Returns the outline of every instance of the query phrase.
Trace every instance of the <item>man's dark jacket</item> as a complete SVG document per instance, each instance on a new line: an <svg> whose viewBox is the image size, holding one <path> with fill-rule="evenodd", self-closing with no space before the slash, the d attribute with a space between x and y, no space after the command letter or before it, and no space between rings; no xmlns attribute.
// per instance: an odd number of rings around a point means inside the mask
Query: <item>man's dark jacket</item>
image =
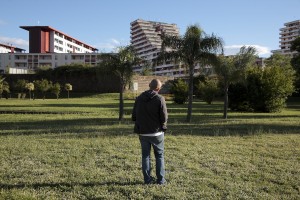
<svg viewBox="0 0 300 200"><path fill-rule="evenodd" d="M166 132L167 128L167 122L168 116L167 109L164 97L160 96L156 91L150 90L148 90L144 92L139 96L138 96L135 102L132 114L132 120L135 121L134 132L140 134L147 134L156 133L162 131Z"/></svg>

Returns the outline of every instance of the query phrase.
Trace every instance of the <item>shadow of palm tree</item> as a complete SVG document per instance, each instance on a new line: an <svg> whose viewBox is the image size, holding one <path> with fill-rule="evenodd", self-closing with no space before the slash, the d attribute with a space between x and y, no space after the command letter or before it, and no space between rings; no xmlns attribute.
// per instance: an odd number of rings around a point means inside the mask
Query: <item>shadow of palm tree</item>
<svg viewBox="0 0 300 200"><path fill-rule="evenodd" d="M27 184L29 183L8 184L4 183L0 183L0 189L4 189L8 190L17 189L31 188L36 189L47 187L53 188L66 187L71 187L71 188L75 186L87 187L106 186L128 186L143 185L143 182L141 181L125 182L112 181L110 182L86 182L88 183L73 182L69 183L69 182L47 183L33 183Z"/></svg>

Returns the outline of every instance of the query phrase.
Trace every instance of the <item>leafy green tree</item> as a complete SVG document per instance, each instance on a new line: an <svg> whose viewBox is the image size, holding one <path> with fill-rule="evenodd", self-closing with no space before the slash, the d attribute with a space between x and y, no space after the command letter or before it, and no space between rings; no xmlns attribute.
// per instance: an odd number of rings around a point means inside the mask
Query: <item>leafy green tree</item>
<svg viewBox="0 0 300 200"><path fill-rule="evenodd" d="M18 94L18 98L19 98L23 97L22 98L26 95L25 90L26 92L26 83L27 85L28 81L23 79L18 79L17 82L13 83L13 88Z"/></svg>
<svg viewBox="0 0 300 200"><path fill-rule="evenodd" d="M238 54L234 56L227 56L229 57L221 56L219 57L220 61L220 65L215 65L215 71L219 77L219 79L222 83L224 92L224 107L223 118L227 120L228 102L228 89L230 85L231 84L236 82L242 79L245 79L245 69L248 67L253 65L255 61L256 56L256 52L255 48L251 47L252 46L248 47L242 46Z"/></svg>
<svg viewBox="0 0 300 200"><path fill-rule="evenodd" d="M133 68L131 67L138 65L141 61L141 59L137 56L133 47L131 46L126 46L124 47L119 47L118 51L119 52L115 54L109 53L104 53L99 56L99 57L102 61L100 65L109 71L115 74L119 77L120 84L119 89L119 121L123 120L124 114L124 99L123 95L126 85L129 84L132 79L133 73Z"/></svg>
<svg viewBox="0 0 300 200"><path fill-rule="evenodd" d="M196 88L198 89L201 96L206 103L211 104L217 94L219 93L218 80L214 78L209 78L211 79L206 79L204 82L200 81L199 81L197 86L196 84Z"/></svg>
<svg viewBox="0 0 300 200"><path fill-rule="evenodd" d="M35 70L35 73L41 77L46 78L50 78L53 70L50 65L43 65L39 67Z"/></svg>
<svg viewBox="0 0 300 200"><path fill-rule="evenodd" d="M272 66L287 67L292 65L290 65L291 61L291 57L286 55L282 55L282 54L277 53L272 55L267 59L265 61L266 66Z"/></svg>
<svg viewBox="0 0 300 200"><path fill-rule="evenodd" d="M199 64L202 66L209 65L215 65L218 60L216 54L219 50L223 51L223 44L222 40L214 35L208 35L197 25L193 25L188 27L184 35L182 36L167 35L163 34L162 37L162 51L160 55L160 59L166 61L170 60L183 62L186 67L187 65L189 74L188 77L189 82L188 93L188 106L186 122L191 122L192 111L193 93L193 86L194 70L196 65Z"/></svg>
<svg viewBox="0 0 300 200"><path fill-rule="evenodd" d="M291 44L291 48L289 48L293 51L297 51L298 53L294 55L292 59L291 60L291 64L292 66L296 72L296 76L295 85L298 91L297 93L299 94L300 88L300 37L296 38Z"/></svg>
<svg viewBox="0 0 300 200"><path fill-rule="evenodd" d="M173 99L174 103L180 104L184 104L187 100L188 96L188 86L185 81L184 81L181 79L176 79L178 80L174 80L172 85L170 89L171 93L173 93Z"/></svg>
<svg viewBox="0 0 300 200"><path fill-rule="evenodd" d="M288 96L292 94L295 90L294 86L295 72L289 65L285 67L276 65L274 66L270 66L263 68L265 69L259 68L250 68L247 74L248 96L250 104L254 111L271 112L276 112L280 111L285 105L286 100Z"/></svg>
<svg viewBox="0 0 300 200"><path fill-rule="evenodd" d="M69 92L72 91L72 85L70 83L66 83L64 87L65 91L66 90L68 94L68 100L69 98Z"/></svg>
<svg viewBox="0 0 300 200"><path fill-rule="evenodd" d="M38 91L42 93L43 99L44 100L46 96L46 92L51 88L51 84L53 84L46 79L41 79L43 80L38 80L34 81L35 86L37 90Z"/></svg>
<svg viewBox="0 0 300 200"><path fill-rule="evenodd" d="M291 45L290 50L293 51L297 51L299 55L300 51L300 37L297 37L296 39L291 42Z"/></svg>
<svg viewBox="0 0 300 200"><path fill-rule="evenodd" d="M28 91L29 93L29 97L31 100L31 94L33 90L34 92L34 84L30 82L31 83L26 83L25 87Z"/></svg>
<svg viewBox="0 0 300 200"><path fill-rule="evenodd" d="M9 84L5 81L4 82L5 78L2 78L1 74L0 76L0 97L2 100L2 95L4 91L8 93L10 92L9 88Z"/></svg>
<svg viewBox="0 0 300 200"><path fill-rule="evenodd" d="M59 83L56 83L52 85L51 88L51 92L56 95L57 100L58 100L60 92L61 92L61 87Z"/></svg>

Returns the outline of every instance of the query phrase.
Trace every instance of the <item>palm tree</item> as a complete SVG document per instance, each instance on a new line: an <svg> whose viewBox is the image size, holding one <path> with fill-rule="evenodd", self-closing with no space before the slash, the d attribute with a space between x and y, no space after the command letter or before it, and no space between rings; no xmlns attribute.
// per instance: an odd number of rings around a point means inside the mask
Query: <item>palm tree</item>
<svg viewBox="0 0 300 200"><path fill-rule="evenodd" d="M256 51L254 47L248 47L242 46L238 54L234 56L227 56L229 57L221 56L219 58L220 60L219 65L214 66L215 71L218 75L220 80L223 84L224 88L224 107L223 118L227 120L228 98L228 89L230 84L242 79L244 77L243 74L248 66L250 66L254 64L256 56Z"/></svg>
<svg viewBox="0 0 300 200"><path fill-rule="evenodd" d="M179 36L169 35L162 34L162 51L159 59L163 59L164 61L169 60L182 61L188 68L189 77L188 75L189 82L188 95L188 108L186 121L191 122L192 111L193 93L193 87L194 69L197 64L200 64L201 66L208 65L215 65L218 60L216 54L219 51L223 52L223 43L221 38L217 37L213 34L208 36L198 25L192 25L187 28L186 32L183 36Z"/></svg>
<svg viewBox="0 0 300 200"><path fill-rule="evenodd" d="M99 57L102 61L100 65L111 72L113 72L118 77L120 82L119 89L119 121L123 120L124 112L124 100L123 96L124 90L127 84L131 81L133 74L133 68L131 67L135 66L141 62L141 60L136 54L133 47L129 45L130 46L120 47L119 46L118 53L105 53L100 55Z"/></svg>

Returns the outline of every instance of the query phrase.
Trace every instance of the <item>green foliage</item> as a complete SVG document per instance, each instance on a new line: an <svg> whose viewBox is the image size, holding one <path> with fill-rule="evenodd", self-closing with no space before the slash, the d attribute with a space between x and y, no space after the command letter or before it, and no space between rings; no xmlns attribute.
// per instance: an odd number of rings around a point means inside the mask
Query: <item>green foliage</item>
<svg viewBox="0 0 300 200"><path fill-rule="evenodd" d="M253 110L249 104L249 99L253 98L254 99L258 97L249 97L248 94L248 89L246 85L241 83L236 83L234 84L230 84L228 92L228 99L229 97L228 107L233 111L253 111ZM253 84L249 84L249 86L253 86L253 90L254 88L255 90L257 85Z"/></svg>
<svg viewBox="0 0 300 200"><path fill-rule="evenodd" d="M72 92L73 87L70 83L66 83L64 87L65 91L66 90L68 94L68 100L69 98L69 94L71 90Z"/></svg>
<svg viewBox="0 0 300 200"><path fill-rule="evenodd" d="M64 87L65 90L68 91L72 91L72 89L73 89L71 84L70 83L66 83Z"/></svg>
<svg viewBox="0 0 300 200"><path fill-rule="evenodd" d="M211 104L215 97L219 92L220 91L218 85L218 80L214 78L209 78L211 79L207 79L203 82L201 82L199 81L198 85L196 87L199 91L200 94L202 98L206 103Z"/></svg>
<svg viewBox="0 0 300 200"><path fill-rule="evenodd" d="M253 110L257 112L279 112L285 107L285 103L288 97L293 93L295 89L293 84L295 77L295 72L290 66L286 67L274 66L272 67L267 67L263 69L255 67L251 68L247 71L246 88L242 87L242 91L237 91L238 87L239 86L235 86L237 94L231 96L230 102L230 107L234 110ZM248 95L241 95L239 99L234 97L244 92Z"/></svg>
<svg viewBox="0 0 300 200"><path fill-rule="evenodd" d="M43 97L44 100L46 96L45 97L47 90L48 92L51 87L52 83L53 82L46 80L48 79L44 79L40 80L35 80L34 83L36 90L42 93Z"/></svg>
<svg viewBox="0 0 300 200"><path fill-rule="evenodd" d="M52 66L46 65L42 65L44 66L40 66L37 70L36 68L35 73L41 77L46 78L50 78L53 71L54 70L50 67Z"/></svg>
<svg viewBox="0 0 300 200"><path fill-rule="evenodd" d="M291 57L287 55L277 54L279 53L271 55L268 59L265 60L265 63L267 67L270 66L270 67L274 66L285 67L289 67L291 66L290 62L291 64Z"/></svg>
<svg viewBox="0 0 300 200"><path fill-rule="evenodd" d="M29 82L31 83L26 83L25 88L26 89L29 91L33 91L34 89L34 83Z"/></svg>
<svg viewBox="0 0 300 200"><path fill-rule="evenodd" d="M58 99L59 95L61 91L61 87L59 83L56 83L50 86L52 87L50 89L53 94L55 94L57 99Z"/></svg>
<svg viewBox="0 0 300 200"><path fill-rule="evenodd" d="M291 60L291 64L295 71L296 71L296 75L295 86L297 90L297 91L296 95L300 96L300 37L297 37L291 44L291 50L296 51L299 53L295 54Z"/></svg>
<svg viewBox="0 0 300 200"><path fill-rule="evenodd" d="M34 83L33 83L29 82L31 83L26 83L25 88L28 90L30 98L31 100L31 92L34 91Z"/></svg>
<svg viewBox="0 0 300 200"><path fill-rule="evenodd" d="M227 119L228 97L228 92L230 84L233 84L239 82L244 82L245 78L245 73L246 69L253 65L255 62L256 54L256 50L255 48L250 46L248 47L243 46L242 48L241 46L239 53L234 56L225 57L220 55L219 60L220 60L219 64L214 67L215 71L219 77L220 82L223 86L224 96L224 107L223 118Z"/></svg>
<svg viewBox="0 0 300 200"><path fill-rule="evenodd" d="M188 99L187 122L191 121L192 112L193 94L193 89L194 85L193 81L194 77L194 70L196 65L199 64L202 66L209 65L215 65L218 61L216 54L219 51L223 52L223 43L221 38L215 36L214 34L210 35L206 34L198 25L190 25L187 29L184 35L180 37L172 35L167 35L162 32L162 51L158 59L158 60L171 61L182 61L185 66L187 66L189 74L188 77L189 81L188 92Z"/></svg>
<svg viewBox="0 0 300 200"><path fill-rule="evenodd" d="M4 82L5 78L2 78L1 74L0 76L0 98L2 98L3 91L4 92L9 93L10 92L9 88L9 84L5 81Z"/></svg>
<svg viewBox="0 0 300 200"><path fill-rule="evenodd" d="M291 45L290 50L293 51L298 51L296 52L300 53L300 37L297 37L296 39L291 42Z"/></svg>
<svg viewBox="0 0 300 200"><path fill-rule="evenodd" d="M119 78L120 82L120 87L119 91L120 95L119 100L120 101L119 106L119 121L123 120L124 114L124 108L123 106L124 102L123 95L126 85L130 84L133 74L133 67L141 63L143 61L138 56L135 51L134 47L129 45L124 47L119 47L118 52L117 54L108 53L99 55L100 60L101 58L100 68L104 68L105 70L110 71L115 74Z"/></svg>
<svg viewBox="0 0 300 200"><path fill-rule="evenodd" d="M181 79L176 79L171 87L171 92L174 96L173 99L174 103L180 104L184 104L187 100L188 96L188 86L185 81L184 81Z"/></svg>
<svg viewBox="0 0 300 200"><path fill-rule="evenodd" d="M18 82L14 82L13 85L13 89L17 92L24 93L26 89L26 85L28 82L28 81L23 79L19 79L19 80L16 81Z"/></svg>

